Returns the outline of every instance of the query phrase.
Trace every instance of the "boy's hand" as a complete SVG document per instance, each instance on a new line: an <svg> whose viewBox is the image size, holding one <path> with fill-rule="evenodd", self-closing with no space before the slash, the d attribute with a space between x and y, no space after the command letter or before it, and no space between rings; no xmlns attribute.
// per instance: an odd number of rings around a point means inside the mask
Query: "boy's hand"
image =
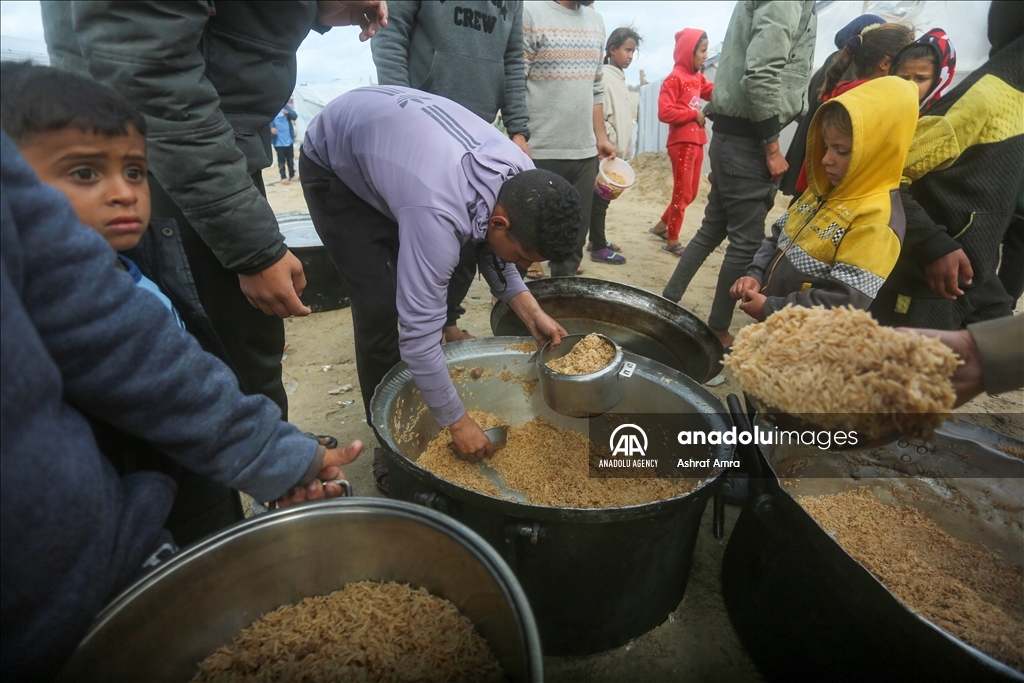
<svg viewBox="0 0 1024 683"><path fill-rule="evenodd" d="M947 299L954 300L958 297L963 295L964 291L959 287L959 280L963 279L964 285L970 285L973 280L973 269L969 259L962 249L958 249L924 266L926 282L934 292Z"/></svg>
<svg viewBox="0 0 1024 683"><path fill-rule="evenodd" d="M772 183L779 182L788 169L788 163L782 154L779 146L778 139L766 145L766 163Z"/></svg>
<svg viewBox="0 0 1024 683"><path fill-rule="evenodd" d="M763 322L765 318L764 308L767 297L760 293L748 290L743 296L743 300L739 307L740 309L759 322Z"/></svg>
<svg viewBox="0 0 1024 683"><path fill-rule="evenodd" d="M341 487L335 483L322 483L344 478L344 474L339 466L353 462L362 451L363 445L361 441L357 440L344 449L338 448L326 450L323 461L323 467L312 482L305 486L295 486L283 495L277 502L278 508L299 503L341 496Z"/></svg>
<svg viewBox="0 0 1024 683"><path fill-rule="evenodd" d="M514 134L511 139L527 156L532 158L528 145L526 138L523 134Z"/></svg>
<svg viewBox="0 0 1024 683"><path fill-rule="evenodd" d="M495 448L479 426L467 412L457 421L450 426L453 441L452 447L458 457L469 462L476 462L486 457L493 455Z"/></svg>
<svg viewBox="0 0 1024 683"><path fill-rule="evenodd" d="M278 132L278 131L275 127L271 127L270 130L270 131L272 135L276 135Z"/></svg>
<svg viewBox="0 0 1024 683"><path fill-rule="evenodd" d="M696 121L700 127L706 127L706 119L705 115L702 111L698 110L697 115Z"/></svg>
<svg viewBox="0 0 1024 683"><path fill-rule="evenodd" d="M731 297L736 300L741 300L746 292L751 291L755 293L760 293L761 289L761 284L754 278L749 276L745 276L738 279L732 286L729 291Z"/></svg>
<svg viewBox="0 0 1024 683"><path fill-rule="evenodd" d="M251 304L268 315L276 315L282 318L293 316L305 316L311 313L311 309L303 304L299 298L306 285L306 281L301 262L288 250L283 258L264 270L251 275L238 275L241 290Z"/></svg>

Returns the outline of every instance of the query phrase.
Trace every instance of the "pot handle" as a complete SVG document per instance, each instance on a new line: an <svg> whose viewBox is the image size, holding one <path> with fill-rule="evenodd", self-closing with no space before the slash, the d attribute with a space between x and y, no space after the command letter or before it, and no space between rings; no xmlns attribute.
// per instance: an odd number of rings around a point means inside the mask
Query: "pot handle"
<svg viewBox="0 0 1024 683"><path fill-rule="evenodd" d="M737 443L736 450L749 475L750 494L748 500L757 516L767 525L773 517L775 503L772 494L767 492L764 471L761 465L761 459L759 451L753 440L752 428L738 397L734 394L728 394L727 403L734 423L739 431L751 433L751 442L747 444Z"/></svg>
<svg viewBox="0 0 1024 683"><path fill-rule="evenodd" d="M415 494L413 500L415 503L449 516L453 516L454 506L451 499L439 493L431 491L432 492L419 492Z"/></svg>
<svg viewBox="0 0 1024 683"><path fill-rule="evenodd" d="M618 378L628 378L632 376L636 368L636 363L627 361L623 363L623 367L618 374Z"/></svg>
<svg viewBox="0 0 1024 683"><path fill-rule="evenodd" d="M538 522L510 522L504 526L504 558L514 573L518 571L518 539L523 538L527 539L531 545L536 545L539 540L546 537L548 531Z"/></svg>

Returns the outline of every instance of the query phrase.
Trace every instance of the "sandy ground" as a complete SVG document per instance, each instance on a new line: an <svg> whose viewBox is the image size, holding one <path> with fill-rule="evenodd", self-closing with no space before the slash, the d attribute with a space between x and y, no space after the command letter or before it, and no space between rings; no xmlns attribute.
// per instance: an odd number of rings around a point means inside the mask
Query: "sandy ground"
<svg viewBox="0 0 1024 683"><path fill-rule="evenodd" d="M717 542L710 532L710 509L706 512L685 599L667 622L621 648L600 655L572 658L546 658L545 667L549 681L681 680L708 681L752 681L760 679L731 626L722 603L718 574L727 537ZM369 448L374 442L373 432L365 423L356 376L350 310L346 309L286 320L288 347L284 363L285 381L289 394L291 421L304 430L336 435L343 443L360 438ZM585 275L632 284L659 295L679 260L659 248L664 242L648 234L646 229L659 220L671 193L671 172L666 154L644 154L632 162L640 182L610 204L607 222L607 239L621 246L628 262L618 266L584 261ZM1018 391L995 397L981 396L957 411L963 413L988 413L987 426L1020 437L1024 392ZM711 255L690 286L680 305L707 320L724 248L724 244ZM468 312L460 324L476 336L489 336L490 296L485 284L477 279L464 305ZM275 167L264 172L268 198L276 212L306 209L299 182L280 184ZM372 480L370 450L345 470L358 496L378 496ZM685 244L700 226L709 186L704 178L697 201L688 209L680 240ZM724 383L709 389L721 398L740 390L726 370ZM780 195L769 217L768 225L784 211L789 199ZM754 322L737 309L731 332ZM728 506L726 532L730 532L739 510ZM328 392L348 385L353 388L334 394Z"/></svg>

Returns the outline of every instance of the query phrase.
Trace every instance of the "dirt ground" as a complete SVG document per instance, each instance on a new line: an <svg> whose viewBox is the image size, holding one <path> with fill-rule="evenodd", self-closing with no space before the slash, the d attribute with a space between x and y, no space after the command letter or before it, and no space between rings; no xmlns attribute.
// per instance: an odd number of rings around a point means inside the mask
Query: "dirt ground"
<svg viewBox="0 0 1024 683"><path fill-rule="evenodd" d="M760 679L730 623L720 594L719 575L723 551L739 509L727 506L726 537L720 542L711 535L711 509L706 511L685 598L667 622L623 647L595 656L545 659L545 668L548 681L618 681L629 680L756 681ZM346 309L286 320L288 346L284 363L285 383L289 396L291 421L304 430L333 435L345 443L359 438L368 446L362 457L345 470L358 496L380 496L373 485L370 452L375 438L366 424L356 374L350 309ZM622 247L627 263L616 266L584 260L585 276L619 281L660 294L679 259L659 249L664 242L647 233L647 228L657 222L669 199L672 181L668 158L663 154L645 154L632 161L640 182L610 204L607 221L608 239ZM996 397L981 396L960 409L960 413L991 414L985 426L1020 437L1024 391L1015 391ZM725 244L710 256L689 287L680 305L707 320ZM489 336L490 295L484 282L476 280L464 305L468 312L460 324L475 336ZM279 183L275 167L264 172L268 198L276 213L306 209L298 180L286 185ZM680 240L685 244L699 228L710 184L704 178L698 198L687 212ZM721 398L740 389L726 370L722 384L708 388ZM780 195L768 219L768 225L784 212L789 199ZM733 334L753 321L737 309L731 330Z"/></svg>

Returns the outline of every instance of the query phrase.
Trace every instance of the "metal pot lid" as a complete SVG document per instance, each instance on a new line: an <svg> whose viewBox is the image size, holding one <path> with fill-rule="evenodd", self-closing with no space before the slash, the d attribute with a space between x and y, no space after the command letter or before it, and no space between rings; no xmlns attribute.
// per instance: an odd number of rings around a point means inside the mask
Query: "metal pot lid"
<svg viewBox="0 0 1024 683"><path fill-rule="evenodd" d="M723 347L709 327L695 315L675 303L642 289L621 283L584 277L552 277L526 284L545 311L566 328L570 334L596 332L606 335L628 351L676 369L698 382L703 383L720 373ZM526 327L506 304L500 302L491 311L491 328L494 336L520 336L529 334Z"/></svg>
<svg viewBox="0 0 1024 683"><path fill-rule="evenodd" d="M280 231L289 249L324 247L322 242L314 227L310 214L306 211L293 211L276 214Z"/></svg>

